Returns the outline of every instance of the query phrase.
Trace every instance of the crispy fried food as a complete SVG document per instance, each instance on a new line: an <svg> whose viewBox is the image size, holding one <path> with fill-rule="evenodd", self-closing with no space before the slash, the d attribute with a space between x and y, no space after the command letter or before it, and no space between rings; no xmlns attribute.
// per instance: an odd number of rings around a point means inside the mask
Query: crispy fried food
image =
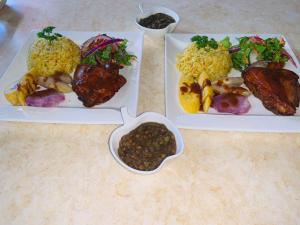
<svg viewBox="0 0 300 225"><path fill-rule="evenodd" d="M202 96L201 100L203 105L203 111L207 113L212 103L212 99L214 94L213 89L211 85L211 83L206 72L202 72L199 76L198 82L200 86L202 89Z"/></svg>
<svg viewBox="0 0 300 225"><path fill-rule="evenodd" d="M37 88L37 84L35 76L32 73L28 72L16 86L16 88L10 92L6 93L5 96L8 101L13 105L17 106L18 105L26 105L26 97L32 94Z"/></svg>

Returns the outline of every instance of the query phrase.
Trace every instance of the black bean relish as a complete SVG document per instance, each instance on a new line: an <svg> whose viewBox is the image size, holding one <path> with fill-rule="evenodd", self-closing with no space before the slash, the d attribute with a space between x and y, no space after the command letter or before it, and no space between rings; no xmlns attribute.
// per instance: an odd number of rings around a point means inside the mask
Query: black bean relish
<svg viewBox="0 0 300 225"><path fill-rule="evenodd" d="M133 130L127 134L122 137L119 144L118 153L123 162L129 166L135 169L139 170L148 171L153 170L158 167L165 158L172 155L176 154L176 142L174 134L163 124L158 123L154 122L147 122L143 123Z"/></svg>
<svg viewBox="0 0 300 225"><path fill-rule="evenodd" d="M156 29L162 29L166 27L170 24L175 22L174 18L166 14L162 13L158 13L151 15L145 18L140 19L139 24L147 28Z"/></svg>

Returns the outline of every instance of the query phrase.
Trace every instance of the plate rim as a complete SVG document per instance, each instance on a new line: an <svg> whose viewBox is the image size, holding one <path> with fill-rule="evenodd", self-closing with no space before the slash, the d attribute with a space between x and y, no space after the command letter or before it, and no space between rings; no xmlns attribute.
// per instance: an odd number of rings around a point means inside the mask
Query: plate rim
<svg viewBox="0 0 300 225"><path fill-rule="evenodd" d="M168 64L167 59L168 43L170 38L175 38L179 36L184 37L190 37L196 35L216 36L215 35L224 37L228 36L248 36L257 35L283 37L290 52L289 52L295 61L297 66L297 70L300 71L300 66L299 61L293 50L289 44L285 35L276 33L167 33L165 36L165 50L164 54L165 58L164 63L164 79L165 83L164 87L165 91L165 107L166 117L172 121L177 127L185 129L205 130L216 131L225 131L260 132L300 132L300 116L289 116L267 115L248 115L246 114L242 115L220 114L204 114L206 113L190 114L186 113L182 116L173 112L168 99ZM224 123L219 126L218 122ZM267 124L261 122L263 119ZM228 119L230 120L228 124ZM300 74L298 74L299 78Z"/></svg>
<svg viewBox="0 0 300 225"><path fill-rule="evenodd" d="M116 108L105 107L101 108L97 108L73 107L56 107L50 108L36 107L22 106L0 105L0 121L32 122L45 123L54 123L77 124L123 124L123 120L121 114L122 105ZM93 35L99 33L111 33L117 35L135 35L139 43L138 47L139 51L135 53L141 57L135 68L136 72L134 82L136 87L132 95L134 98L134 106L129 110L135 117L137 114L139 97L140 83L140 78L142 59L144 47L144 36L142 32L132 31L127 32L121 31L106 31L98 30L91 31L69 30L63 30L57 29L57 32L66 33L90 34ZM18 57L22 57L22 53L28 49L28 45L33 41L34 36L40 29L32 29L25 38L21 46L17 51L15 55L0 78L0 82L4 82L9 75L9 71L18 63ZM77 119L68 118L64 118L63 114L66 111L71 111L79 116L85 116ZM35 112L45 115L43 118L28 114ZM53 111L54 108L56 112L53 116L46 111ZM14 76L14 80L19 77L18 76ZM95 115L96 110L100 114ZM4 95L3 89L1 95ZM74 38L67 36L71 39Z"/></svg>

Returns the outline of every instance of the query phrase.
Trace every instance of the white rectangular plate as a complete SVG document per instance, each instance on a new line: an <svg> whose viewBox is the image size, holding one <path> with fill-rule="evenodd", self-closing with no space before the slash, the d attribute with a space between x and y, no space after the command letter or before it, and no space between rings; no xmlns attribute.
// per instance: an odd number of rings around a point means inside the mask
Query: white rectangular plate
<svg viewBox="0 0 300 225"><path fill-rule="evenodd" d="M249 131L278 132L300 132L300 112L299 108L294 116L280 116L276 115L264 108L260 100L252 95L248 98L251 104L251 109L247 114L241 115L235 115L219 113L212 108L207 113L189 114L184 112L180 105L178 98L178 85L180 74L176 67L176 56L180 53L191 43L190 38L198 34L178 34L174 33L165 35L165 87L166 109L166 114L168 118L181 128L195 129L212 130L226 130ZM225 37L228 36L233 44L237 44L236 38L244 36L249 36L258 35L263 38L276 37L282 37L286 40L285 48L293 58L296 63L297 67L293 66L289 61L284 68L291 70L300 75L300 65L295 55L292 51L286 39L282 35L274 34L201 34L217 40L221 40ZM233 69L228 76L240 76L240 72Z"/></svg>
<svg viewBox="0 0 300 225"><path fill-rule="evenodd" d="M22 106L12 106L6 99L4 95L4 90L20 79L26 73L27 69L26 63L28 54L28 49L35 40L37 31L33 31L28 39L22 48L18 53L4 75L0 80L0 88L1 92L0 97L0 120L11 121L46 122L47 123L72 123L95 124L123 124L120 109L126 106L130 114L134 116L136 115L138 99L140 69L142 57L143 39L143 34L136 32L90 32L68 31L56 31L71 39L76 43L80 45L89 38L101 33L105 33L110 36L117 38L128 39L128 52L135 55L137 58L136 63L132 66L120 70L120 73L126 78L127 82L110 100L103 104L98 105L92 108L85 108L79 100L74 92L65 95L66 99L63 103L56 107L49 108Z"/></svg>

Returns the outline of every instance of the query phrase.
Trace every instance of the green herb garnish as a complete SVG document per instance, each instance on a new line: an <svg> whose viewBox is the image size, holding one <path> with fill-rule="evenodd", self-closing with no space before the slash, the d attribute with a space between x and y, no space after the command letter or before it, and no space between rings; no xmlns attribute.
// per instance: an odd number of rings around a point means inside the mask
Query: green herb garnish
<svg viewBox="0 0 300 225"><path fill-rule="evenodd" d="M233 53L231 57L232 57L233 67L238 70L242 71L247 68L247 67L250 63L250 55L253 49L253 44L250 40L249 37L241 37L243 38L238 38L240 51Z"/></svg>
<svg viewBox="0 0 300 225"><path fill-rule="evenodd" d="M217 49L218 48L218 44L216 40L215 42L215 39L211 38L208 42L208 46L214 49Z"/></svg>
<svg viewBox="0 0 300 225"><path fill-rule="evenodd" d="M43 38L47 40L51 43L59 37L62 37L62 35L58 33L53 33L52 35L52 33L55 28L56 27L50 26L45 28L42 31L37 33L37 35L39 38Z"/></svg>
<svg viewBox="0 0 300 225"><path fill-rule="evenodd" d="M96 59L95 54L91 54L93 55L90 55L86 57L81 60L80 64L91 65L97 65L97 63Z"/></svg>
<svg viewBox="0 0 300 225"><path fill-rule="evenodd" d="M111 56L112 49L112 45L108 45L103 51L98 51L99 54L100 52L99 56L102 60L106 62L110 60Z"/></svg>
<svg viewBox="0 0 300 225"><path fill-rule="evenodd" d="M99 60L103 62L103 63L112 62L121 65L130 66L131 64L132 59L136 57L135 56L130 54L126 51L127 45L128 40L123 40L118 46L117 51L113 52L113 48L111 44L102 49L99 49L92 54L86 57L81 60L81 64L96 65L97 65Z"/></svg>
<svg viewBox="0 0 300 225"><path fill-rule="evenodd" d="M288 61L288 58L284 55L282 55L282 50L284 46L284 44L280 42L277 38L269 38L265 40L265 47L264 52L263 50L259 56L258 54L258 59L272 61L278 62L282 62L284 63Z"/></svg>
<svg viewBox="0 0 300 225"><path fill-rule="evenodd" d="M246 54L242 51L238 51L240 52L236 52L231 55L231 57L233 65L234 68L240 71L243 71L248 65L248 60Z"/></svg>
<svg viewBox="0 0 300 225"><path fill-rule="evenodd" d="M202 36L196 35L198 36L193 36L191 39L192 42L196 42L197 47L199 48L203 48L207 46L208 41L208 37L206 36Z"/></svg>
<svg viewBox="0 0 300 225"><path fill-rule="evenodd" d="M205 48L209 47L213 49L217 49L218 48L218 44L216 40L212 38L210 39L209 40L207 36L203 36L195 35L197 36L193 36L191 39L192 42L195 42L198 48Z"/></svg>
<svg viewBox="0 0 300 225"><path fill-rule="evenodd" d="M230 39L227 35L223 40L220 41L220 44L224 46L222 47L226 47L224 48L229 49L232 45L231 41L230 43Z"/></svg>
<svg viewBox="0 0 300 225"><path fill-rule="evenodd" d="M205 48L208 50L210 49L208 48L217 49L219 45L220 44L227 49L231 47L232 45L230 41L229 37L226 37L218 43L214 38L209 39L207 36L203 36L197 35L191 38L191 41L196 43L196 44L199 49L201 48Z"/></svg>
<svg viewBox="0 0 300 225"><path fill-rule="evenodd" d="M126 40L124 40L118 45L118 49L116 53L115 54L115 59L117 64L123 65L130 66L131 64L132 59L136 58L136 56L129 54L126 50L128 41Z"/></svg>

